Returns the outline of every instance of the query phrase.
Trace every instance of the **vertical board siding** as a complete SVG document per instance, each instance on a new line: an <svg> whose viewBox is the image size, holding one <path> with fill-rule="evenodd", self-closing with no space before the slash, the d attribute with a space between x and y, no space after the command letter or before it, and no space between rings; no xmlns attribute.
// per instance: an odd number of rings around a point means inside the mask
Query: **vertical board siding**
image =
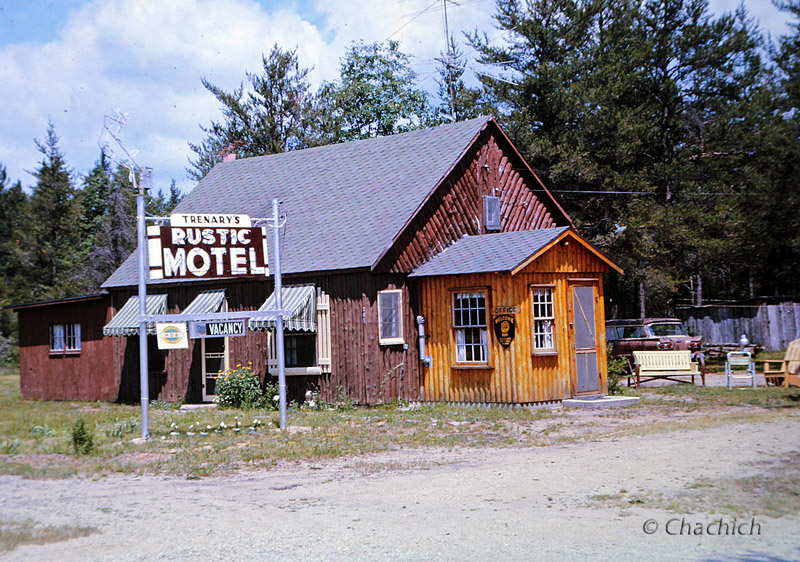
<svg viewBox="0 0 800 562"><path fill-rule="evenodd" d="M691 332L701 336L705 344L712 345L724 345L737 344L742 334L746 334L751 343L762 346L768 351L779 351L785 349L791 341L800 337L800 303L787 302L777 304L712 306L680 308L677 312L677 316L682 319Z"/></svg>
<svg viewBox="0 0 800 562"><path fill-rule="evenodd" d="M58 303L39 307L21 308L17 310L20 339L20 354L19 359L21 396L26 399L71 400L95 400L112 401L117 399L118 385L111 361L112 342L102 334L102 328L109 319L110 297L70 303ZM81 327L81 353L50 353L49 326L55 324L70 324L79 323Z"/></svg>
<svg viewBox="0 0 800 562"><path fill-rule="evenodd" d="M559 244L516 275L498 273L420 278L419 283L422 313L426 317L427 349L433 360L431 367L423 367L421 398L428 401L511 403L530 403L560 400L574 396L573 356L572 331L570 326L571 288L576 283L596 286L596 331L601 393L607 388L602 277L608 266L576 243L565 246ZM488 338L491 369L451 367L456 362L451 300L453 289L487 288L487 304L491 320L494 306L519 306L520 312L515 316L516 332L514 339L508 348L501 346L494 334L490 320ZM533 355L533 318L531 285L554 286L556 355Z"/></svg>
<svg viewBox="0 0 800 562"><path fill-rule="evenodd" d="M483 225L483 195L498 195L501 200L501 232L517 231L568 225L569 221L546 196L540 199L534 193L543 193L539 182L527 170L524 164L502 138L486 130L425 204L411 223L375 269L396 272L409 272L464 236L486 234Z"/></svg>
<svg viewBox="0 0 800 562"><path fill-rule="evenodd" d="M351 273L284 278L284 285L314 283L327 298L330 331L325 334L325 326L318 326L318 337L329 338L330 356L321 376L289 376L287 383L291 397L300 401L307 389L319 389L323 398L332 401L344 395L361 404L375 404L399 399L417 399L419 390L418 355L416 344L416 302L404 275L355 272ZM174 401L198 402L202 400L200 343L192 340L188 350L171 350L166 353L166 374L161 381L155 373L151 378L151 399ZM203 290L225 288L230 311L256 310L274 290L272 281L247 281L219 282L214 284L156 285L149 288L150 293L167 293L169 313L176 313L184 308ZM399 289L403 291L404 331L407 350L402 345L382 346L378 344L378 327L377 292L385 289ZM134 401L139 397L138 337L113 337L113 367L120 380L120 399ZM253 369L263 377L268 371L269 333L248 331L246 336L228 338L230 365L252 363ZM114 310L119 310L134 292L127 290L112 293Z"/></svg>

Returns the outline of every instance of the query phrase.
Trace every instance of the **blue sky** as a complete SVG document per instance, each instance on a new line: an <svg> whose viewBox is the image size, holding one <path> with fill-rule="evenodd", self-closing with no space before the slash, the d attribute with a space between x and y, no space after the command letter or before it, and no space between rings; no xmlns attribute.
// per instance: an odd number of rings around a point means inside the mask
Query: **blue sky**
<svg viewBox="0 0 800 562"><path fill-rule="evenodd" d="M173 178L185 192L194 186L184 172L191 154L187 143L202 140L200 126L220 117L217 102L200 84L201 76L226 89L238 87L246 71L258 71L261 57L275 42L287 49L297 48L301 66L315 67L309 76L314 84L337 77L338 60L352 41L382 41L388 38L400 40L404 51L412 55L422 87L434 91L435 58L444 47L441 0L258 0L0 0L0 109L0 163L6 167L10 179L29 187L35 180L28 172L36 168L41 158L33 139L44 139L49 119L54 122L62 150L77 176L88 172L100 156L97 142L106 116L118 109L130 116L121 133L127 150L137 150L137 163L154 168L155 186L165 188ZM450 31L459 39L462 31L481 29L502 40L492 26L493 0L461 0L448 6ZM767 0L745 2L751 15L774 36L787 32L786 17ZM735 0L711 0L710 7L714 13L736 9Z"/></svg>

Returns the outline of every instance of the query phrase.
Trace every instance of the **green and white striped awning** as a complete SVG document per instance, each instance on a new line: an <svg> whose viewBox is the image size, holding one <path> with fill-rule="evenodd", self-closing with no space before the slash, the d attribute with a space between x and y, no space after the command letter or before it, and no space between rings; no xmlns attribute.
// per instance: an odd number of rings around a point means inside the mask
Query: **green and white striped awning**
<svg viewBox="0 0 800 562"><path fill-rule="evenodd" d="M194 298L192 302L182 312L182 314L197 314L216 313L220 311L225 300L225 290L212 290L202 292Z"/></svg>
<svg viewBox="0 0 800 562"><path fill-rule="evenodd" d="M103 329L103 336L130 336L139 334L139 323L138 319L139 309L139 300L138 296L132 296L112 319ZM167 310L167 295L162 294L158 295L147 295L146 300L146 315L166 314ZM148 334L155 334L156 332L154 323L148 323L147 330Z"/></svg>
<svg viewBox="0 0 800 562"><path fill-rule="evenodd" d="M282 308L290 312L289 316L284 318L284 326L285 330L316 332L316 291L314 285L291 285L282 287ZM264 329L272 330L276 329L276 319L251 319L248 325L251 330ZM276 310L275 295L274 292L259 309L259 311Z"/></svg>

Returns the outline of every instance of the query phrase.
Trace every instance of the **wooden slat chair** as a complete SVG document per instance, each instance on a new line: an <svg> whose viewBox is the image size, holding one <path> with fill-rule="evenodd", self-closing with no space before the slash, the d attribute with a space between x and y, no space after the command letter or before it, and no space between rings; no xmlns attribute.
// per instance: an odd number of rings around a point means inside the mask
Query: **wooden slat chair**
<svg viewBox="0 0 800 562"><path fill-rule="evenodd" d="M690 383L682 378L690 378L693 385L695 374L701 377L703 386L705 386L705 369L703 365L692 360L691 352L687 350L680 350L676 351L633 351L634 360L636 387L638 388L642 382L647 382L657 379L661 379L684 383Z"/></svg>
<svg viewBox="0 0 800 562"><path fill-rule="evenodd" d="M750 379L752 383L752 387L756 389L756 380L755 363L750 352L741 351L727 352L727 359L725 365L725 371L726 381L728 389L732 388L733 379Z"/></svg>
<svg viewBox="0 0 800 562"><path fill-rule="evenodd" d="M764 373L767 384L771 384L787 386L791 385L800 386L800 339L794 339L788 346L784 359L780 361L774 360L764 360ZM776 363L780 363L780 368L771 370L770 365Z"/></svg>

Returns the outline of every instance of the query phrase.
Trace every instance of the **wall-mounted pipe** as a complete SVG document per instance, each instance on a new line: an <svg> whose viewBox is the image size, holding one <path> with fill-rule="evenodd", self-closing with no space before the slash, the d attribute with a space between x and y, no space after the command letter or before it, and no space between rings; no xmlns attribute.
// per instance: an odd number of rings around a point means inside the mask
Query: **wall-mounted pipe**
<svg viewBox="0 0 800 562"><path fill-rule="evenodd" d="M419 354L421 362L426 366L432 366L432 357L426 354L426 338L424 324L425 320L423 316L417 316L416 319L418 330Z"/></svg>

